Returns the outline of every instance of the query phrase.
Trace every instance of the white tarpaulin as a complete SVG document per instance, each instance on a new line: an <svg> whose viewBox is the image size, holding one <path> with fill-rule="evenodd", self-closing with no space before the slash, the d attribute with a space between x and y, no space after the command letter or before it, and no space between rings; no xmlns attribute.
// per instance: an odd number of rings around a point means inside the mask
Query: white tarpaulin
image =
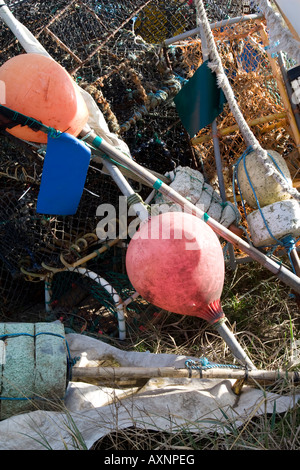
<svg viewBox="0 0 300 470"><path fill-rule="evenodd" d="M231 390L233 380L189 378L150 379L141 389L133 386L126 388L112 388L80 382L70 382L66 394L63 412L53 411L36 411L11 417L0 422L0 450L51 450L77 449L73 434L80 434L88 449L100 438L111 432L133 426L137 428L175 433L181 430L196 432L200 431L225 433L245 423L250 417L272 412L282 413L294 406L300 396L283 396L248 386L243 387L241 395L237 396ZM184 367L187 357L165 354L155 354L144 352L126 352L94 338L77 334L67 334L66 337L72 357L81 357L75 366L94 367L102 363L105 358L116 361L120 366L145 367Z"/></svg>

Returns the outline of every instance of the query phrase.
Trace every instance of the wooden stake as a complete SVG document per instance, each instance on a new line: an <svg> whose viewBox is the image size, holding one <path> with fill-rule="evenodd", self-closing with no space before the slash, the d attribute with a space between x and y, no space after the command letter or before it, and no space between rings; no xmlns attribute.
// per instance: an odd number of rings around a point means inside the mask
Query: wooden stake
<svg viewBox="0 0 300 470"><path fill-rule="evenodd" d="M284 119L287 115L284 111L283 113L271 114L257 118L256 118L246 123L250 126L255 126L261 124L278 120ZM218 134L221 136L225 136L233 133L240 130L238 125L234 125L228 127L224 129L218 129ZM191 144L194 145L205 143L211 140L214 137L211 135L203 135L205 136L196 137L191 140Z"/></svg>
<svg viewBox="0 0 300 470"><path fill-rule="evenodd" d="M289 99L279 67L275 59L271 55L267 50L267 53L274 77L276 80L279 91L284 107L286 111L287 117L290 124L293 139L297 147L299 153L300 155L300 134L298 128L291 105ZM260 31L261 39L266 49L269 45L268 35L263 27Z"/></svg>
<svg viewBox="0 0 300 470"><path fill-rule="evenodd" d="M74 367L72 370L72 379L102 379L109 380L132 379L144 379L168 377L175 378L202 378L225 379L233 379L235 380L243 378L248 382L254 383L257 382L271 383L280 380L286 380L293 383L300 383L300 376L298 372L290 372L282 370L276 370L272 371L264 370L257 370L257 369L246 371L244 369L224 368L217 367L208 369L182 369L170 367L80 367Z"/></svg>

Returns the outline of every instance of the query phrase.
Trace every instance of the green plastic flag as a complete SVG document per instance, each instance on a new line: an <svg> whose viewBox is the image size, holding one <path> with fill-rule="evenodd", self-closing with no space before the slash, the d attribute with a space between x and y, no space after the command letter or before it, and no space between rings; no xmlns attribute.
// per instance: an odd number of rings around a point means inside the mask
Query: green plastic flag
<svg viewBox="0 0 300 470"><path fill-rule="evenodd" d="M174 100L178 114L183 125L191 137L198 133L202 129L212 123L223 110L223 107L226 102L226 98L221 88L217 86L216 74L208 67L208 60L200 66L194 74L175 97Z"/></svg>

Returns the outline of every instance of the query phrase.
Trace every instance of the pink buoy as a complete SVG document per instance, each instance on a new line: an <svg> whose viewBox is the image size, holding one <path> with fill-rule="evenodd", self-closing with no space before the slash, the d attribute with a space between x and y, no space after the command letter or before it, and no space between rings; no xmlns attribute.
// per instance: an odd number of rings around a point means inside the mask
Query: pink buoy
<svg viewBox="0 0 300 470"><path fill-rule="evenodd" d="M126 266L129 279L136 290L149 302L159 307L176 313L201 317L212 324L224 316L220 300L224 282L224 260L221 245L215 233L204 221L188 213L170 212L153 217L141 226L135 234L129 244L126 257Z"/></svg>
<svg viewBox="0 0 300 470"><path fill-rule="evenodd" d="M220 299L224 284L225 266L222 248L217 236L209 226L201 219L190 214L182 212L170 212L153 217L142 224L129 243L126 256L126 268L129 279L136 290L144 299L161 308L175 313L199 317L209 322L220 334L238 360L251 369L255 369L255 367L235 338L233 334L225 324L225 318Z"/></svg>

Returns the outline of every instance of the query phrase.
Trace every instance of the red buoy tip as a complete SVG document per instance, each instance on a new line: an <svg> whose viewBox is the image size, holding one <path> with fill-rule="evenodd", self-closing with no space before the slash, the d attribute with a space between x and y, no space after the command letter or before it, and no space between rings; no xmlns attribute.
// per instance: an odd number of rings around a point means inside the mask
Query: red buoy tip
<svg viewBox="0 0 300 470"><path fill-rule="evenodd" d="M206 307L201 310L199 310L199 314L194 315L201 318L205 320L212 325L213 324L225 317L220 300L216 300L207 305Z"/></svg>

